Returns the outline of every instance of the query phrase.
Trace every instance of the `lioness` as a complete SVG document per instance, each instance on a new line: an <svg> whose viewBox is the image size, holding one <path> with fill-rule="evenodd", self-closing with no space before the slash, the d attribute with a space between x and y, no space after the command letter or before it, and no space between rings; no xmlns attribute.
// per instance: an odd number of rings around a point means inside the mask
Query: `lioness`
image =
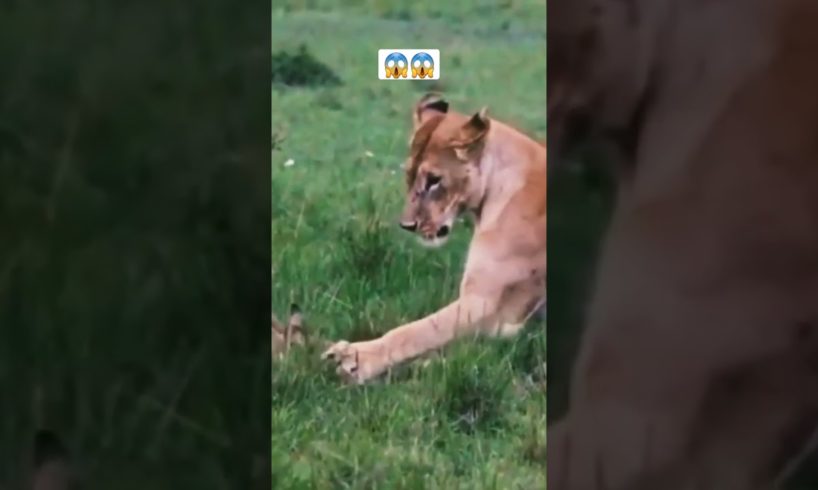
<svg viewBox="0 0 818 490"><path fill-rule="evenodd" d="M439 348L462 335L481 333L496 336L515 335L527 318L545 301L546 245L546 148L514 128L488 117L485 108L469 117L448 109L450 105L436 94L427 94L417 103L413 111L413 132L406 169L407 197L400 224L403 229L416 234L425 245L440 246L447 240L458 215L471 211L476 223L457 300L432 315L398 327L373 340L353 343L341 341L332 346L322 355L337 362L337 372L348 381L362 383L382 373L392 366Z"/></svg>
<svg viewBox="0 0 818 490"><path fill-rule="evenodd" d="M569 141L571 129L584 128L613 143L620 156L617 204L601 252L593 298L572 380L569 413L547 433L549 490L688 489L741 490L771 488L813 440L818 423L818 62L818 3L813 0L553 0L549 2L549 130Z"/></svg>

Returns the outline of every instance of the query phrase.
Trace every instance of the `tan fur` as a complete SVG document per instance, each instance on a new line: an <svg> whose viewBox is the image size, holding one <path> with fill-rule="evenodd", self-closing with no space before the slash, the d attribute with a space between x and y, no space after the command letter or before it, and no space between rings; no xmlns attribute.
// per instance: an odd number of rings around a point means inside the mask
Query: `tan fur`
<svg viewBox="0 0 818 490"><path fill-rule="evenodd" d="M770 489L809 445L818 426L818 122L818 4L811 0L733 0L688 2L680 0L558 0L548 14L555 24L564 19L562 27L549 28L549 55L561 63L549 68L549 129L563 135L570 113L586 111L602 134L631 131L634 118L640 119L632 153L623 152L617 204L600 257L594 294L577 363L573 371L569 414L548 432L549 490L637 489Z"/></svg>
<svg viewBox="0 0 818 490"><path fill-rule="evenodd" d="M446 239L440 237L441 230L454 226L456 217L465 211L475 214L476 224L457 300L425 318L394 328L379 338L363 342L338 342L323 354L338 363L338 372L348 381L362 383L384 372L394 365L421 356L465 335L514 335L545 298L546 246L546 148L511 127L487 116L485 109L469 117L447 109L448 105L433 94L420 100L413 113L414 130L407 169L407 203L401 221L406 228L417 233L425 243L438 245ZM431 185L430 175L441 178L439 185Z"/></svg>
<svg viewBox="0 0 818 490"><path fill-rule="evenodd" d="M289 351L292 345L304 345L306 338L306 334L302 314L296 305L292 305L289 319L286 325L277 320L273 313L272 318L271 341L272 354L274 358L280 358L286 355Z"/></svg>

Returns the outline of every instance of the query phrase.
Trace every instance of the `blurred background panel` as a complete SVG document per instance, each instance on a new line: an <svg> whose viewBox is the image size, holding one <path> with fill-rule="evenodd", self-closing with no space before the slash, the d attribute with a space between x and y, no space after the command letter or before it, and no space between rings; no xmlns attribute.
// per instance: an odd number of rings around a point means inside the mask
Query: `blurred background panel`
<svg viewBox="0 0 818 490"><path fill-rule="evenodd" d="M83 476L86 488L250 488L253 471L262 480L268 451L269 415L269 200L269 3L208 0L188 4L161 2L3 2L0 6L0 357L0 488L20 488L28 476L35 430L45 428L59 436Z"/></svg>

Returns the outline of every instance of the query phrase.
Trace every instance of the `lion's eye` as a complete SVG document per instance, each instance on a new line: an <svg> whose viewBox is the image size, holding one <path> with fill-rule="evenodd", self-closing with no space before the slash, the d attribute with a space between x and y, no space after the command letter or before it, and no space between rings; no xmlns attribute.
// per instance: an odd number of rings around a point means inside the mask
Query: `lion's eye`
<svg viewBox="0 0 818 490"><path fill-rule="evenodd" d="M427 174L426 185L426 189L427 191L431 190L436 187L440 184L442 179L441 176L433 174Z"/></svg>

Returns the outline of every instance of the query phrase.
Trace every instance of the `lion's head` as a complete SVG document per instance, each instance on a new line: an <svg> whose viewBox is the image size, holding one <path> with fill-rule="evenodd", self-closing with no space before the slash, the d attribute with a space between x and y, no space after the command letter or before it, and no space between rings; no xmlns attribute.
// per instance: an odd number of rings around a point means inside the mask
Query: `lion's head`
<svg viewBox="0 0 818 490"><path fill-rule="evenodd" d="M405 165L407 189L406 203L400 221L400 226L409 232L416 233L424 245L441 246L448 239L458 215L467 210L479 207L483 192L480 176L480 162L490 125L485 108L469 117L449 110L449 104L437 95L427 94L417 103L413 111L413 133L411 139L409 157Z"/></svg>

